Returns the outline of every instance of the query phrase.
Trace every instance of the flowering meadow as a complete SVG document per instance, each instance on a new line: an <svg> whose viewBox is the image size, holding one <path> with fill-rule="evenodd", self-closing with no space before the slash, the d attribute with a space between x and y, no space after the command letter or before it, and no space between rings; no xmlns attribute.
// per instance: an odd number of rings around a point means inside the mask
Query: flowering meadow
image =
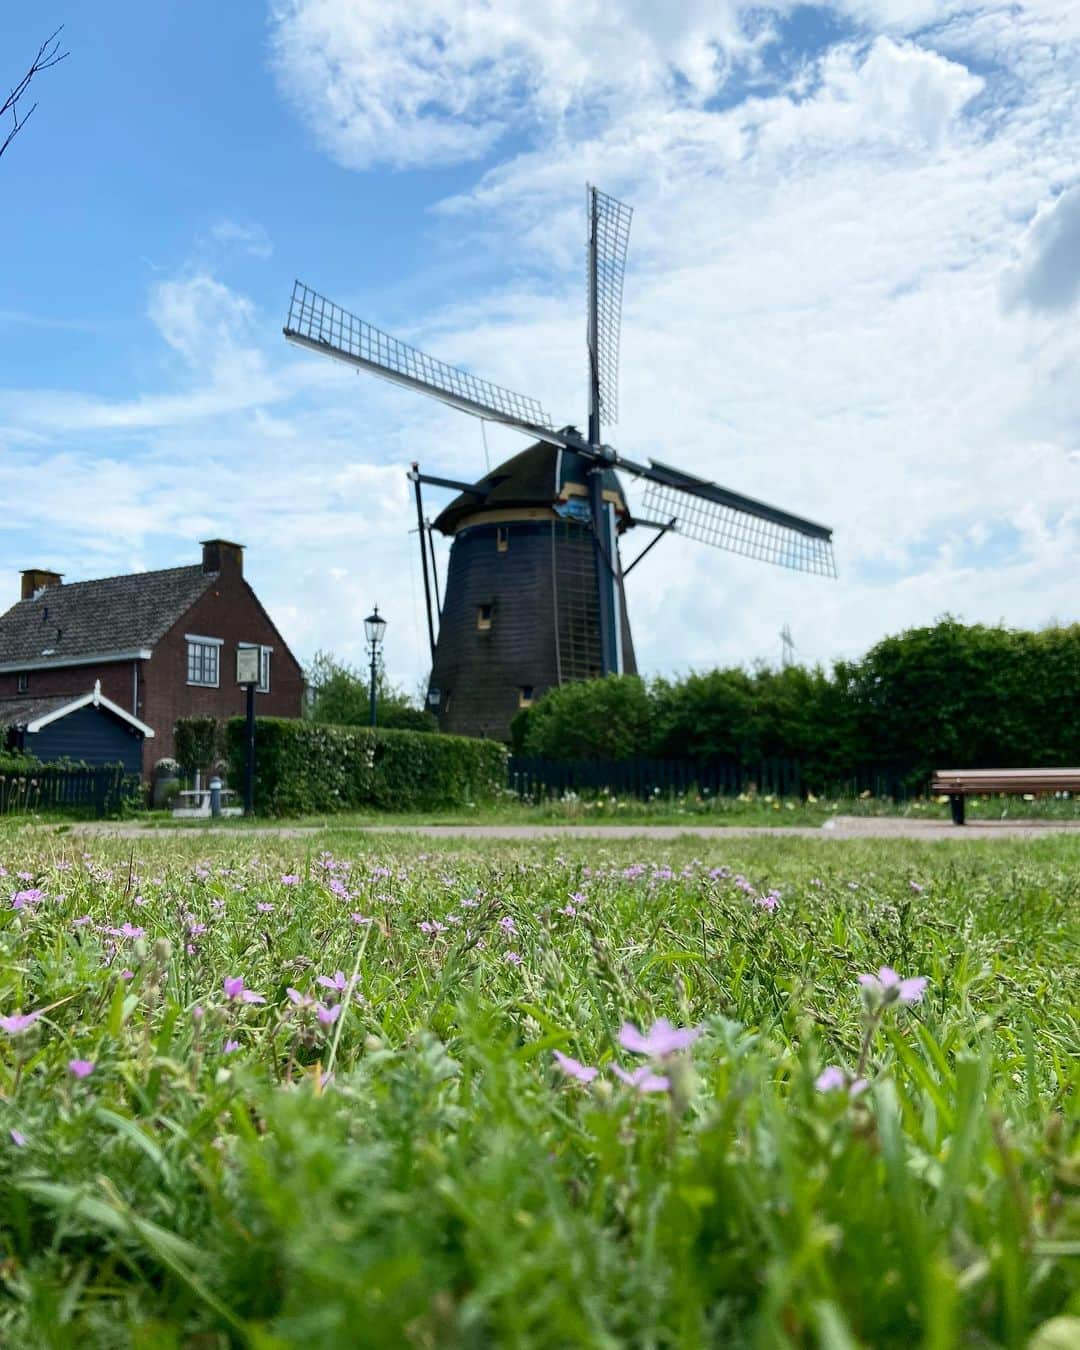
<svg viewBox="0 0 1080 1350"><path fill-rule="evenodd" d="M11 827L0 833L0 1344L23 1347L675 1347L1000 1347L1059 1350L1080 1345L1080 1014L1080 839L941 844L750 839L671 843L469 844L435 853L421 841L324 834L314 841L172 836L131 843Z"/></svg>

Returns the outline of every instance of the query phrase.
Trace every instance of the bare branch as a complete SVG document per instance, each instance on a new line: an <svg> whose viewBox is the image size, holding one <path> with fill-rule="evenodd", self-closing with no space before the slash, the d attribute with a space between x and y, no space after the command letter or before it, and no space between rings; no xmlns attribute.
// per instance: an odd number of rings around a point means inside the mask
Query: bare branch
<svg viewBox="0 0 1080 1350"><path fill-rule="evenodd" d="M61 26L42 43L30 67L0 105L0 119L10 112L12 117L12 126L6 137L0 143L1 157L37 107L36 101L20 116L19 104L36 75L58 64L70 54L66 51L60 52L60 40Z"/></svg>

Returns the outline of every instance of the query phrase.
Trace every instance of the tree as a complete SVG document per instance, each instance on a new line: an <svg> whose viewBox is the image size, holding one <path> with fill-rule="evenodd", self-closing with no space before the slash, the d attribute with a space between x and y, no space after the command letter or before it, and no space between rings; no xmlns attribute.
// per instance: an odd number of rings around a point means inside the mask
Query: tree
<svg viewBox="0 0 1080 1350"><path fill-rule="evenodd" d="M70 54L60 51L59 35L62 30L62 26L42 43L31 65L0 106L0 121L6 120L7 114L11 114L12 124L8 134L0 143L0 158L36 109L38 103L34 103L20 116L19 106L36 75L58 64Z"/></svg>
<svg viewBox="0 0 1080 1350"><path fill-rule="evenodd" d="M370 684L366 674L339 661L330 653L318 651L305 673L309 694L309 714L312 721L339 726L367 726L370 720ZM376 716L378 725L386 728L425 731L437 731L437 721L431 713L415 705L403 691L390 685L381 670L376 677Z"/></svg>
<svg viewBox="0 0 1080 1350"><path fill-rule="evenodd" d="M520 744L526 754L542 756L548 759L625 758L643 753L648 742L650 711L647 688L637 676L613 676L551 688L523 717L520 713L512 729L515 747Z"/></svg>

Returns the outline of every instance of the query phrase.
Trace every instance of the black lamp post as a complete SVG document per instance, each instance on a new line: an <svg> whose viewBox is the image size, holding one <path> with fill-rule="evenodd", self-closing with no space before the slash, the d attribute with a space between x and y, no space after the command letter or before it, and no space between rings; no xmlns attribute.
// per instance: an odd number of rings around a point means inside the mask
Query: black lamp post
<svg viewBox="0 0 1080 1350"><path fill-rule="evenodd" d="M363 621L370 654L370 724L373 728L376 724L376 676L378 655L388 622L380 616L376 604L372 613Z"/></svg>

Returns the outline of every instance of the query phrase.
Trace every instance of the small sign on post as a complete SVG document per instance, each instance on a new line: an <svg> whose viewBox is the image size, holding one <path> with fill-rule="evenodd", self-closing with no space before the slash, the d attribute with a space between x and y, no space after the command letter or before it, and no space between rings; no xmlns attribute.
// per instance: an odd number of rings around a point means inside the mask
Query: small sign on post
<svg viewBox="0 0 1080 1350"><path fill-rule="evenodd" d="M236 662L237 683L246 688L246 751L244 797L244 815L250 817L253 813L254 768L255 746L255 695L260 673L260 649L256 647L238 647Z"/></svg>

